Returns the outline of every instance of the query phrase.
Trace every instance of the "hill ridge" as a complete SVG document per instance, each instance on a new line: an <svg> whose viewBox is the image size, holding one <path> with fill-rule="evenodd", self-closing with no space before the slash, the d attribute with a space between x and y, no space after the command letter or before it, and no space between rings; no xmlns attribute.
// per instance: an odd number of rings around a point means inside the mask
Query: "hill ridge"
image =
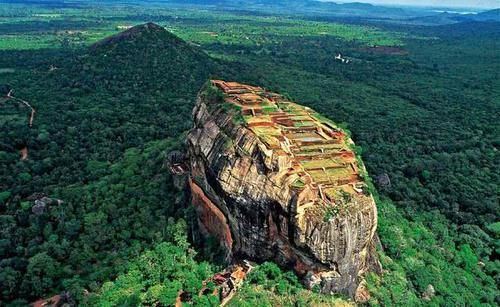
<svg viewBox="0 0 500 307"><path fill-rule="evenodd" d="M128 41L139 40L144 38L148 39L153 36L157 36L157 38L160 38L172 40L178 43L186 43L183 40L156 23L150 22L145 23L137 25L130 28L126 30L113 35L107 37L91 45L90 48L91 50L95 51L107 46L113 46L120 43L124 41Z"/></svg>

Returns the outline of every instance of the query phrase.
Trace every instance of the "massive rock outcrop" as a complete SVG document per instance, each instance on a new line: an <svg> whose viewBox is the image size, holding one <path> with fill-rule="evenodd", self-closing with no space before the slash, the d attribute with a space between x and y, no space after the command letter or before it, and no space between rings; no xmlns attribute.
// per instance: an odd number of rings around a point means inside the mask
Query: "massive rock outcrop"
<svg viewBox="0 0 500 307"><path fill-rule="evenodd" d="M318 285L324 293L342 292L353 296L365 272L371 269L380 269L374 248L377 214L375 203L366 186L364 179L365 169L352 150L352 141L345 132L330 121L310 109L291 102L282 96L260 88L237 83L213 80L200 93L193 114L195 124L188 136L188 149L190 169L189 182L192 194L192 202L197 210L200 224L204 230L218 238L226 250L228 258L238 257L256 260L272 260L284 266L293 268L303 278L306 285L311 288Z"/></svg>

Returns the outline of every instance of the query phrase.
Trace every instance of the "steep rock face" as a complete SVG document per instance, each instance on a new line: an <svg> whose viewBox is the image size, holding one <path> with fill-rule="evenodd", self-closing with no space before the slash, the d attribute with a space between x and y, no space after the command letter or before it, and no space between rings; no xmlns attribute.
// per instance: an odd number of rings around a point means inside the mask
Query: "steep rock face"
<svg viewBox="0 0 500 307"><path fill-rule="evenodd" d="M227 251L227 258L242 257L258 260L272 260L284 266L291 267L301 276L308 287L319 285L323 293L341 292L353 296L362 276L367 270L380 268L374 249L374 242L377 219L376 207L372 197L368 192L362 176L364 169L351 150L352 142L345 133L334 124L308 108L293 103L281 96L261 89L232 82L212 81L199 95L193 114L195 125L188 135L188 145L190 169L190 184L193 200L202 228L218 238Z"/></svg>

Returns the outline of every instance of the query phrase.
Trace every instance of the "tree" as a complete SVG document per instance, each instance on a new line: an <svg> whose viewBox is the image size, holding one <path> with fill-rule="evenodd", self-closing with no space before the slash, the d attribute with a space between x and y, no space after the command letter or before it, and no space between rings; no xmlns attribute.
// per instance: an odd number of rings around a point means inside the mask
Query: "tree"
<svg viewBox="0 0 500 307"><path fill-rule="evenodd" d="M61 264L58 262L45 252L41 252L30 258L28 263L26 275L24 279L26 290L36 296L41 296L45 295L55 287L61 270Z"/></svg>

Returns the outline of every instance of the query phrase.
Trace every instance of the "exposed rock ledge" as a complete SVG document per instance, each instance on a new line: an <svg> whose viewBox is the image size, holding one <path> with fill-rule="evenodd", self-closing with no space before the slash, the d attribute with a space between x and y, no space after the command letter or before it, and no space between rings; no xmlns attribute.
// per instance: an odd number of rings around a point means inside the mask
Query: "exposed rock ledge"
<svg viewBox="0 0 500 307"><path fill-rule="evenodd" d="M365 271L381 269L375 251L377 216L375 203L366 186L363 178L364 168L351 150L352 142L345 132L332 123L310 109L291 102L278 94L267 92L261 88L214 80L200 92L193 114L195 125L188 135L188 146L192 202L198 213L199 221L202 228L218 238L227 251L228 259L243 257L259 261L272 260L283 266L293 268L303 279L306 286L310 288L318 285L323 293L345 293L353 297Z"/></svg>

